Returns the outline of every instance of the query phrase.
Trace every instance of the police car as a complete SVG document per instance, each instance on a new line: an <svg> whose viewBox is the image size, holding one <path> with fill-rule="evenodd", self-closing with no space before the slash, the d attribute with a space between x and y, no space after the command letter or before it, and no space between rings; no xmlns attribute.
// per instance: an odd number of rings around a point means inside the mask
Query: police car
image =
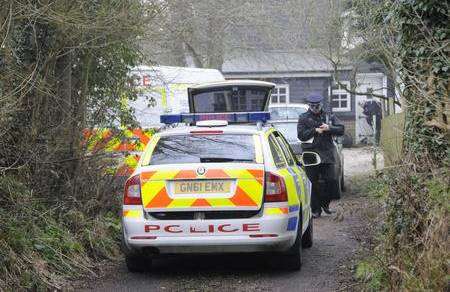
<svg viewBox="0 0 450 292"><path fill-rule="evenodd" d="M302 248L310 248L313 242L313 229L311 213L311 187L300 162L293 154L288 143L281 133L265 123L270 119L270 114L261 110L265 110L273 84L265 82L227 81L189 89L191 114L161 116L161 122L168 124L187 124L167 129L154 135L148 144L134 172L126 182L123 201L123 245L128 271L137 272L150 268L152 258L166 254L191 253L224 253L265 252L275 255L272 259L288 269L300 269ZM245 105L239 108L235 103Z"/></svg>

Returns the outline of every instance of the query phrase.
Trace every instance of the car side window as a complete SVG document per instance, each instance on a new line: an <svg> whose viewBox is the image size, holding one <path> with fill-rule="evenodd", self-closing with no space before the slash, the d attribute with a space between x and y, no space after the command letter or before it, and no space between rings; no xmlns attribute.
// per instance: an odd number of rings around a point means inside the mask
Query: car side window
<svg viewBox="0 0 450 292"><path fill-rule="evenodd" d="M290 166L296 166L296 161L293 156L289 147L289 146L284 138L280 133L276 132L274 132L274 134L285 156L287 161Z"/></svg>
<svg viewBox="0 0 450 292"><path fill-rule="evenodd" d="M283 154L276 141L276 138L271 134L268 139L268 141L271 153L275 164L277 168L282 168L287 167L286 163L284 159Z"/></svg>

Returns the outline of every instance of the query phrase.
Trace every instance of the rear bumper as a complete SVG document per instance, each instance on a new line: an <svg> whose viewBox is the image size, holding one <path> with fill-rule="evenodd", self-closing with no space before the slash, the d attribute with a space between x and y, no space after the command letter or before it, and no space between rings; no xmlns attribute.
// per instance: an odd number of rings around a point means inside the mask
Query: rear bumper
<svg viewBox="0 0 450 292"><path fill-rule="evenodd" d="M241 219L190 220L156 220L152 218L145 218L141 207L133 207L132 212L128 209L124 211L123 224L124 238L126 249L131 252L149 248L154 253L168 254L177 253L206 253L251 252L284 251L293 245L295 241L298 223L298 208L291 208L291 213L287 205L265 204L264 213L251 218Z"/></svg>

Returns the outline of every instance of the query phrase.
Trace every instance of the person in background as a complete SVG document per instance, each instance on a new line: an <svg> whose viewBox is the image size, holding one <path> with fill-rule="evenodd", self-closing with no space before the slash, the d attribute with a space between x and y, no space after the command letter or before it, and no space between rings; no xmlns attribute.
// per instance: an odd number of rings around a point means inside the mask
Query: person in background
<svg viewBox="0 0 450 292"><path fill-rule="evenodd" d="M366 120L369 125L373 128L373 118L375 115L375 140L376 144L379 144L380 139L381 127L382 113L382 109L380 103L374 100L368 100L362 105L363 109L363 114L366 115Z"/></svg>
<svg viewBox="0 0 450 292"><path fill-rule="evenodd" d="M321 157L321 164L314 166L305 167L306 173L312 184L312 196L311 201L313 217L317 218L321 216L322 210L329 215L334 211L329 210L329 205L332 199L338 199L338 184L336 180L335 168L334 164L338 162L338 157L337 150L333 141L333 136L340 136L344 134L344 127L334 115L324 111L324 99L322 95L318 94L312 94L306 98L309 106L308 111L299 116L297 128L299 140L302 142L302 150L315 152ZM325 184L325 188L320 188L319 180L323 180Z"/></svg>

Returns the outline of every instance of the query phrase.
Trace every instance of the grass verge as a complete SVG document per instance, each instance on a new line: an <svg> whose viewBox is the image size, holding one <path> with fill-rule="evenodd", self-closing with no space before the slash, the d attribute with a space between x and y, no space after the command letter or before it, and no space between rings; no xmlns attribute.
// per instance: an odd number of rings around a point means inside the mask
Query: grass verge
<svg viewBox="0 0 450 292"><path fill-rule="evenodd" d="M78 277L96 273L98 265L102 260L116 258L119 253L119 245L120 227L119 216L113 211L103 212L93 215L87 213L85 207L69 207L63 202L49 204L45 201L34 196L33 192L15 178L11 176L2 176L0 180L0 289L11 290L15 288L35 290L62 289L72 280Z"/></svg>
<svg viewBox="0 0 450 292"><path fill-rule="evenodd" d="M380 202L381 211L378 220L382 222L377 233L373 251L367 258L360 262L356 270L356 277L364 284L365 290L372 291L388 290L393 291L445 291L448 287L449 280L448 273L450 258L448 239L449 205L450 200L449 187L449 170L444 169L436 170L432 173L420 174L407 168L383 173L367 185L367 191Z"/></svg>

